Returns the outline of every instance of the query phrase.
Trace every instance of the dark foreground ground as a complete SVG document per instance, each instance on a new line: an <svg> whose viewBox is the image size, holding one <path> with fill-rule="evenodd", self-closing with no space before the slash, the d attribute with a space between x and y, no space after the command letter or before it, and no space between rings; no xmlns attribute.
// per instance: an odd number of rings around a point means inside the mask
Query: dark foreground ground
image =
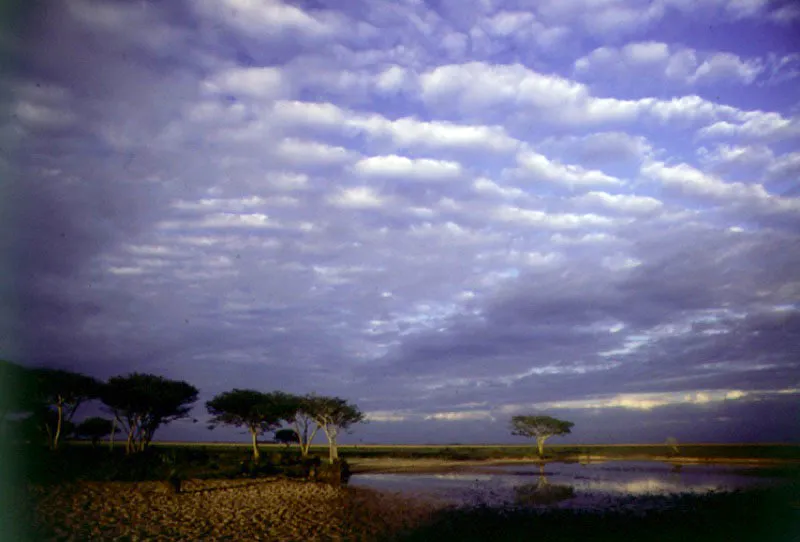
<svg viewBox="0 0 800 542"><path fill-rule="evenodd" d="M785 479L780 487L699 496L645 497L651 506L642 512L642 499L632 499L601 511L539 510L508 507L500 509L484 507L458 508L356 488L340 487L257 472L237 474L240 460L247 455L240 449L215 453L193 450L164 465L159 453L149 462L140 464L101 450L70 450L55 456L26 453L27 460L16 459L17 466L30 468L8 469L13 462L0 463L5 479L0 481L0 540L273 540L491 541L516 540L559 541L727 541L800 542L800 476L790 457L794 449L771 448L773 459L784 460L756 470ZM179 465L182 476L181 493L174 494L162 477ZM753 449L741 455L754 458Z"/></svg>
<svg viewBox="0 0 800 542"><path fill-rule="evenodd" d="M467 541L648 541L708 542L729 541L800 542L800 493L796 484L773 489L699 496L687 495L659 499L660 509L645 512L634 509L640 502L634 501L603 512L479 508L445 508L433 504L365 490L274 478L251 480L188 480L181 494L170 494L160 482L84 482L47 487L32 486L25 497L32 505L29 518L17 517L31 528L19 529L12 540L304 540Z"/></svg>

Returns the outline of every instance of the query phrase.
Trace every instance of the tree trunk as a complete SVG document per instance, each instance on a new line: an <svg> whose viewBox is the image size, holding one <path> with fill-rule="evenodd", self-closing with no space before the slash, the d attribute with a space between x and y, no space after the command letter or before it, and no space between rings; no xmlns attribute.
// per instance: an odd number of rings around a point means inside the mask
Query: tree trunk
<svg viewBox="0 0 800 542"><path fill-rule="evenodd" d="M57 414L58 412L56 431L53 440L52 447L54 451L58 448L59 440L62 428L63 414L63 403L60 397L57 406Z"/></svg>
<svg viewBox="0 0 800 542"><path fill-rule="evenodd" d="M307 428L305 431L301 431L299 422L295 421L295 429L298 436L299 445L301 453L301 457L305 458L308 452L306 442L307 438Z"/></svg>
<svg viewBox="0 0 800 542"><path fill-rule="evenodd" d="M330 462L332 463L338 460L339 459L338 452L338 448L336 442L336 437L333 437L333 439L330 444L329 453L330 457L329 458Z"/></svg>
<svg viewBox="0 0 800 542"><path fill-rule="evenodd" d="M126 444L126 455L131 454L134 450L134 436L135 428L133 425L129 430L128 436Z"/></svg>
<svg viewBox="0 0 800 542"><path fill-rule="evenodd" d="M537 442L539 457L542 458L544 457L544 447L545 441L547 437L537 437Z"/></svg>
<svg viewBox="0 0 800 542"><path fill-rule="evenodd" d="M109 450L113 452L115 434L116 430L116 426L117 420L115 416L112 422L112 427L110 436L109 441Z"/></svg>
<svg viewBox="0 0 800 542"><path fill-rule="evenodd" d="M258 463L260 459L260 454L258 449L257 440L257 432L251 429L252 440L253 452L253 458L254 462Z"/></svg>
<svg viewBox="0 0 800 542"><path fill-rule="evenodd" d="M337 433L336 428L329 429L323 425L323 429L326 435L327 439L329 443L329 461L331 464L338 460L338 451L336 439L337 439Z"/></svg>

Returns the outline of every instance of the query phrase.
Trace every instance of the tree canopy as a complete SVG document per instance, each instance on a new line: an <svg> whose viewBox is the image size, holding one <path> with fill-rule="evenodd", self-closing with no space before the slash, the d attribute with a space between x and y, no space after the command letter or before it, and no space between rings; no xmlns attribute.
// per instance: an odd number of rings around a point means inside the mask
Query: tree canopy
<svg viewBox="0 0 800 542"><path fill-rule="evenodd" d="M120 430L114 426L113 420L95 416L86 419L79 423L75 428L74 434L79 438L89 438L94 446L99 440L104 437L112 434L112 430L115 434Z"/></svg>
<svg viewBox="0 0 800 542"><path fill-rule="evenodd" d="M284 394L284 398L287 414L285 420L292 425L298 437L298 442L302 456L307 457L310 446L319 429L314 419L314 397L309 395L303 396Z"/></svg>
<svg viewBox="0 0 800 542"><path fill-rule="evenodd" d="M287 446L300 442L299 435L295 429L280 429L275 432L274 437L274 441L280 444L284 444Z"/></svg>
<svg viewBox="0 0 800 542"><path fill-rule="evenodd" d="M329 443L329 458L330 462L338 461L338 454L337 437L340 430L346 430L353 425L364 421L364 415L357 407L338 397L330 397L308 396L310 412L315 422L325 433Z"/></svg>
<svg viewBox="0 0 800 542"><path fill-rule="evenodd" d="M62 435L65 423L70 423L81 403L99 397L102 386L101 382L94 378L80 373L60 369L40 368L30 369L30 397L35 403L46 407L55 411L55 416L39 416L40 420L45 424L43 428L48 437L49 444L52 449L57 449Z"/></svg>
<svg viewBox="0 0 800 542"><path fill-rule="evenodd" d="M209 428L213 428L221 424L230 425L237 427L246 427L252 436L253 454L254 460L258 461L260 456L257 443L258 435L271 431L280 426L282 420L289 416L288 403L284 395L278 392L272 393L265 393L248 389L235 389L219 394L206 403L207 410L212 417L209 423Z"/></svg>
<svg viewBox="0 0 800 542"><path fill-rule="evenodd" d="M193 386L183 381L170 380L163 377L150 374L132 373L126 376L121 376L110 378L101 395L102 401L114 415L127 435L126 452L143 451L150 443L156 430L161 426L175 420L188 417L193 403L197 400L198 390Z"/></svg>
<svg viewBox="0 0 800 542"><path fill-rule="evenodd" d="M544 457L544 444L547 439L553 436L569 434L575 423L561 420L549 416L531 415L526 416L520 415L518 416L513 416L511 422L511 431L512 435L522 436L530 438L536 438L537 442L539 456Z"/></svg>

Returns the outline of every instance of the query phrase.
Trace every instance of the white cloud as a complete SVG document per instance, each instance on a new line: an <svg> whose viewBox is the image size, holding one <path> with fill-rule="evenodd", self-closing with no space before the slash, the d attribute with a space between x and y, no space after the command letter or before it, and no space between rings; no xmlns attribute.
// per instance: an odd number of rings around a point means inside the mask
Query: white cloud
<svg viewBox="0 0 800 542"><path fill-rule="evenodd" d="M643 196L624 194L611 194L604 192L596 191L592 191L572 199L579 204L600 207L611 210L634 214L649 214L662 208L663 204L660 200L647 196Z"/></svg>
<svg viewBox="0 0 800 542"><path fill-rule="evenodd" d="M387 203L387 199L376 192L373 188L362 186L360 187L344 188L329 198L329 202L335 206L347 208L360 209L379 208L383 206Z"/></svg>
<svg viewBox="0 0 800 542"><path fill-rule="evenodd" d="M528 209L508 205L495 208L490 215L497 220L507 222L531 225L555 229L573 229L594 226L603 227L613 225L619 221L611 218L594 214L550 213L538 210Z"/></svg>
<svg viewBox="0 0 800 542"><path fill-rule="evenodd" d="M286 138L281 141L274 149L275 154L280 158L298 167L305 165L330 165L341 164L352 161L356 156L356 154L342 147L329 145L315 141Z"/></svg>
<svg viewBox="0 0 800 542"><path fill-rule="evenodd" d="M683 163L673 166L668 166L662 162L651 162L641 167L641 173L645 176L659 181L665 186L686 195L703 197L715 201L742 201L768 199L769 195L760 184L728 183L716 177L706 174L687 164Z"/></svg>
<svg viewBox="0 0 800 542"><path fill-rule="evenodd" d="M564 164L550 160L543 155L532 151L521 151L516 158L520 167L517 171L522 179L540 180L572 186L621 185L623 181L597 170L588 170L578 165Z"/></svg>
<svg viewBox="0 0 800 542"><path fill-rule="evenodd" d="M785 118L778 113L757 111L743 113L740 117L740 122L719 121L706 126L698 131L698 138L734 138L759 139L788 138L800 134L800 121L796 118Z"/></svg>
<svg viewBox="0 0 800 542"><path fill-rule="evenodd" d="M665 43L650 41L648 42L635 42L627 44L623 47L621 52L623 58L633 65L659 63L665 61L669 56L669 47Z"/></svg>
<svg viewBox="0 0 800 542"><path fill-rule="evenodd" d="M411 159L406 157L393 155L375 156L362 159L354 165L354 169L357 173L367 176L387 178L400 178L408 180L421 180L425 181L438 180L448 180L460 177L462 170L460 164L452 161L421 158L422 159Z"/></svg>
<svg viewBox="0 0 800 542"><path fill-rule="evenodd" d="M769 179L792 179L796 180L800 174L800 152L791 152L777 157L767 168L766 174Z"/></svg>
<svg viewBox="0 0 800 542"><path fill-rule="evenodd" d="M365 416L366 420L374 422L401 422L409 419L409 415L403 412L387 411L372 411L366 413Z"/></svg>
<svg viewBox="0 0 800 542"><path fill-rule="evenodd" d="M738 145L720 144L709 150L704 147L699 148L697 153L701 163L707 166L722 169L751 166L758 167L765 167L773 161L774 155L769 147L762 145Z"/></svg>
<svg viewBox="0 0 800 542"><path fill-rule="evenodd" d="M504 198L511 198L524 196L525 192L515 187L504 187L499 185L490 179L484 177L480 177L473 182L473 188L476 192L484 194L498 196Z"/></svg>
<svg viewBox="0 0 800 542"><path fill-rule="evenodd" d="M339 33L345 27L341 17L325 12L309 13L295 6L284 3L279 0L199 0L192 5L201 13L214 18L256 37L278 37L284 34L302 35L309 37L325 37Z"/></svg>
<svg viewBox="0 0 800 542"><path fill-rule="evenodd" d="M425 415L424 419L427 420L452 421L471 421L492 420L494 419L490 411L482 410L476 410L474 411L454 411L438 412L431 414Z"/></svg>
<svg viewBox="0 0 800 542"><path fill-rule="evenodd" d="M663 122L677 120L706 121L719 119L743 121L749 118L754 122L766 115L761 111L745 112L733 107L714 103L695 95L678 97L666 100L649 97L634 99L609 98L592 96L585 85L556 75L544 74L529 69L519 64L505 65L491 65L480 61L462 64L439 66L420 75L421 96L426 105L441 111L455 111L465 114L485 116L495 112L536 114L536 120L570 126L614 122L629 122L646 115Z"/></svg>
<svg viewBox="0 0 800 542"><path fill-rule="evenodd" d="M377 114L364 114L341 108L332 104L294 101L278 101L273 108L275 116L288 126L297 125L315 126L338 130L347 135L363 132L374 138L388 139L398 148L454 149L496 151L502 152L513 150L519 145L518 141L508 135L502 126L493 126L460 124L444 121L422 121L412 117L405 117L393 120Z"/></svg>
<svg viewBox="0 0 800 542"><path fill-rule="evenodd" d="M421 147L436 149L457 149L503 151L512 150L518 146L519 142L508 136L503 128L499 126L467 125L441 121L421 121L414 118L402 118L392 121L378 115L367 117L357 118L347 121L347 126L356 127L365 130L374 137L389 137L398 148Z"/></svg>
<svg viewBox="0 0 800 542"><path fill-rule="evenodd" d="M266 67L236 67L226 69L215 74L203 83L203 90L215 94L225 94L267 100L272 100L287 95L289 91L289 85L280 68Z"/></svg>
<svg viewBox="0 0 800 542"><path fill-rule="evenodd" d="M725 52L701 52L694 49L680 46L669 46L666 42L631 42L622 47L604 46L575 61L574 68L576 74L595 77L614 77L621 73L631 74L641 74L643 69L653 74L688 85L701 84L711 84L725 80L738 82L745 85L753 83L764 70L764 63L758 59L743 59L733 53Z"/></svg>
<svg viewBox="0 0 800 542"><path fill-rule="evenodd" d="M279 190L291 191L296 190L302 190L308 186L308 176L305 174L293 172L275 172L266 175L266 183L270 186Z"/></svg>
<svg viewBox="0 0 800 542"><path fill-rule="evenodd" d="M540 148L575 157L576 161L592 164L601 164L635 160L640 161L652 155L654 151L653 147L645 137L617 131L607 131L578 136L549 137L536 146Z"/></svg>
<svg viewBox="0 0 800 542"><path fill-rule="evenodd" d="M714 53L707 58L700 64L692 75L687 80L692 83L712 83L717 81L726 79L737 80L744 84L749 84L753 82L763 70L763 66L761 62L754 60L743 60L736 55L731 53Z"/></svg>

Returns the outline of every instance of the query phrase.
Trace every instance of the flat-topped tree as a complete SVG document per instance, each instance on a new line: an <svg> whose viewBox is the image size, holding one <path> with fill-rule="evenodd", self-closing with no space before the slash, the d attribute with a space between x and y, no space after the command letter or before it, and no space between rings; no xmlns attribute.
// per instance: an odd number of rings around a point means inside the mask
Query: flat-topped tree
<svg viewBox="0 0 800 542"><path fill-rule="evenodd" d="M210 430L221 424L247 428L252 437L253 459L257 462L260 458L257 441L259 435L272 431L278 427L287 414L285 402L279 392L271 393L265 393L248 389L235 389L219 394L206 403L206 408L212 417L209 423Z"/></svg>
<svg viewBox="0 0 800 542"><path fill-rule="evenodd" d="M547 439L553 436L569 434L575 423L558 419L548 416L521 416L513 416L511 422L511 429L512 435L522 436L530 438L536 438L539 456L540 458L544 457L544 444Z"/></svg>
<svg viewBox="0 0 800 542"><path fill-rule="evenodd" d="M127 434L126 453L144 451L150 443L156 430L161 426L175 420L188 417L193 403L197 400L198 390L193 386L183 381L177 381L151 374L133 373L128 375L110 378L102 390L101 399L118 421L123 430Z"/></svg>
<svg viewBox="0 0 800 542"><path fill-rule="evenodd" d="M340 430L345 430L353 425L364 421L364 415L355 405L349 404L346 400L336 397L327 397L309 396L309 405L314 421L325 432L329 445L329 461L332 463L338 459L338 452L337 437Z"/></svg>
<svg viewBox="0 0 800 542"><path fill-rule="evenodd" d="M291 444L299 444L300 440L297 431L294 429L280 429L275 431L274 438L274 442L286 445L287 449Z"/></svg>
<svg viewBox="0 0 800 542"><path fill-rule="evenodd" d="M78 438L87 438L91 440L93 446L96 446L99 440L114 433L118 433L119 429L115 425L113 420L95 416L85 419L76 426L74 433Z"/></svg>
<svg viewBox="0 0 800 542"><path fill-rule="evenodd" d="M289 394L283 395L285 401L287 414L284 419L293 426L295 433L297 434L298 442L302 457L307 457L310 446L319 429L314 417L314 397L309 395L305 396L300 396Z"/></svg>
<svg viewBox="0 0 800 542"><path fill-rule="evenodd" d="M57 449L66 424L70 423L80 405L89 400L99 398L102 386L100 381L92 377L75 372L65 370L45 368L36 368L30 370L31 399L35 402L55 411L55 416L39 415L40 421L45 424L43 428L48 438L48 443L51 449Z"/></svg>

